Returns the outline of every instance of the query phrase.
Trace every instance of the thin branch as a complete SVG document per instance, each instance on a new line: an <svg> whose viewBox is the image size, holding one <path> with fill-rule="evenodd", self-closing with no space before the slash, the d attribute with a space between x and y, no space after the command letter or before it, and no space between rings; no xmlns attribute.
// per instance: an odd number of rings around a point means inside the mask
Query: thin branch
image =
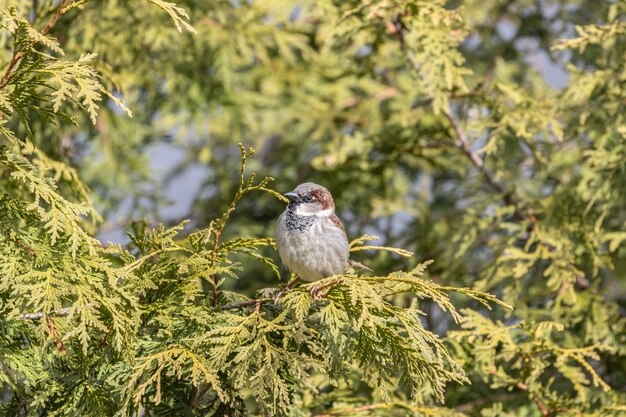
<svg viewBox="0 0 626 417"><path fill-rule="evenodd" d="M16 238L15 241L20 247L28 252L31 257L36 257L36 254L34 250L30 247L24 243L19 239Z"/></svg>
<svg viewBox="0 0 626 417"><path fill-rule="evenodd" d="M111 333L113 329L113 324L110 324L112 325L108 326L107 330L102 339L99 345L99 348L102 348L108 345L108 338Z"/></svg>
<svg viewBox="0 0 626 417"><path fill-rule="evenodd" d="M249 299L220 306L220 310L223 311L234 309L238 309L255 306L255 312L258 313L262 304L272 304L276 305L279 297L269 298ZM322 285L318 290L319 291L327 287L335 285L340 282L337 278ZM291 289L293 285L300 280L296 277L295 279L289 282L285 288L279 292L279 296L286 289ZM374 277L362 277L366 281L387 281L387 278L381 277L380 278ZM403 290L401 291L393 292L382 295L383 298L406 292L408 291ZM329 295L326 293L322 293L317 296L318 299L325 299ZM459 290L458 288L448 287L440 287L443 289L453 291ZM394 279L396 283L400 280Z"/></svg>
<svg viewBox="0 0 626 417"><path fill-rule="evenodd" d="M506 205L514 207L514 216L521 221L527 220L530 222L528 231L530 232L536 227L537 219L530 208L529 203L523 200L516 199L512 191L508 190L496 180L492 172L485 167L484 161L479 154L471 149L470 141L450 109L444 113L454 131L456 139L456 145L464 153L483 176L489 186L501 195L502 199ZM407 59L418 72L420 66L412 52L407 50L405 37L406 35L406 29L397 15L391 21L387 22L387 27L390 33L395 36L405 54ZM577 275L575 283L579 288L584 289L589 287L590 283L584 276L584 274ZM548 242L544 241L538 242L554 254L557 250L556 247ZM474 96L481 96L480 92L472 92L457 98L462 98ZM431 102L427 99L419 104L427 104ZM569 268L576 268L569 262L567 262Z"/></svg>
<svg viewBox="0 0 626 417"><path fill-rule="evenodd" d="M444 112L452 127L455 133L456 139L456 146L470 159L472 163L481 173L490 187L502 196L503 201L508 205L513 206L515 210L514 214L517 219L522 221L527 220L533 225L538 221L531 211L527 209L528 205L526 202L515 199L512 192L504 188L495 178L492 172L486 168L483 160L478 153L471 149L470 141L452 112L449 110ZM391 34L396 37L409 62L419 71L419 63L415 58L414 54L406 48L406 29L398 16L387 22L387 27ZM457 96L453 95L449 98L463 98L483 95L479 92L471 92ZM429 103L428 100L423 103Z"/></svg>
<svg viewBox="0 0 626 417"><path fill-rule="evenodd" d="M251 299L232 303L220 306L220 310L223 311L234 309L239 309L248 307L255 306L255 311L257 314L262 304L276 304L277 298L261 298L259 299ZM406 293L406 291L399 291L385 294L381 297L387 297L402 293ZM327 294L323 293L318 295L318 299L323 299L327 297ZM336 284L338 282L330 282L328 286ZM297 278L291 282L297 282Z"/></svg>
<svg viewBox="0 0 626 417"><path fill-rule="evenodd" d="M46 317L50 316L61 317L67 315L73 307L71 306L55 310L45 313L44 312L26 313L21 316L20 319L25 320L38 320L46 316ZM92 307L94 305L89 303L84 306L88 307Z"/></svg>
<svg viewBox="0 0 626 417"><path fill-rule="evenodd" d="M414 413L433 415L440 412L440 409L436 407L422 406L416 406L412 404L398 401L398 402L377 403L359 406L355 407L341 408L334 409L322 414L315 415L314 417L334 417L346 415L352 415L372 410L378 410L391 409L411 411Z"/></svg>
<svg viewBox="0 0 626 417"><path fill-rule="evenodd" d="M188 403L192 410L196 410L199 405L201 401L211 388L211 384L201 384L198 386L193 386Z"/></svg>
<svg viewBox="0 0 626 417"><path fill-rule="evenodd" d="M527 392L531 395L531 398L538 408L542 416L549 416L553 414L551 411L549 411L542 401L538 396L534 394L530 394L529 390L528 386L523 383L519 382L515 385L521 390Z"/></svg>
<svg viewBox="0 0 626 417"><path fill-rule="evenodd" d="M24 56L26 54L23 52L18 52L14 49L13 53L12 58L4 74L0 80L0 90L4 88L8 83L13 73L13 69ZM62 15L67 11L65 8L65 4L67 0L62 0L59 5L56 13L40 33L45 36L51 29L55 24L60 17Z"/></svg>
<svg viewBox="0 0 626 417"><path fill-rule="evenodd" d="M67 0L62 0L59 5L57 9L57 11L53 17L46 26L41 32L41 34L45 36L55 24L57 21L67 10L65 7Z"/></svg>
<svg viewBox="0 0 626 417"><path fill-rule="evenodd" d="M214 237L212 253L211 260L211 266L214 266L216 262L216 258L218 246L219 238L225 224L222 224L220 228L214 232ZM217 306L218 296L217 285L214 274L210 276L209 282L211 287L211 301L213 307Z"/></svg>
<svg viewBox="0 0 626 417"><path fill-rule="evenodd" d="M542 415L544 416L548 416L552 415L552 413L548 411L543 403L539 398L538 396L532 396L533 400L539 409Z"/></svg>
<svg viewBox="0 0 626 417"><path fill-rule="evenodd" d="M237 204L245 193L245 170L247 158L253 154L253 149L248 153L243 145L239 144L241 151L241 156L242 160L240 170L240 174L239 187L229 207L223 215L217 220L218 226L213 235L213 245L211 255L211 266L215 266L217 259L217 253L219 245L219 238L231 214L235 209ZM218 297L217 284L214 275L211 275L209 280L211 287L211 298L213 307L217 306Z"/></svg>
<svg viewBox="0 0 626 417"><path fill-rule="evenodd" d="M0 89L3 89L7 84L12 74L12 71L14 67L21 59L25 54L24 55L24 52L15 53L18 51L14 50L13 55L8 67L0 81Z"/></svg>
<svg viewBox="0 0 626 417"><path fill-rule="evenodd" d="M252 299L233 303L224 305L219 308L223 311L233 309L238 309L252 306L256 306L260 307L261 304L266 304L274 301L274 298L262 298L260 299Z"/></svg>
<svg viewBox="0 0 626 417"><path fill-rule="evenodd" d="M494 175L485 165L484 161L478 153L471 149L471 145L468 137L461 127L459 122L453 114L451 110L447 110L444 114L448 120L455 134L456 145L470 160L475 167L482 175L489 186L501 196L506 205L513 206L515 211L514 212L515 217L519 220L527 220L534 225L537 221L536 217L527 209L528 204L515 199L512 192L508 190L500 183L496 180Z"/></svg>
<svg viewBox="0 0 626 417"><path fill-rule="evenodd" d="M254 155L255 151L251 146L248 151L240 142L239 144L242 159L240 170L239 186L235 195L228 209L224 212L222 216L214 221L216 226L213 232L213 243L211 255L211 267L217 263L217 254L219 247L219 239L224 228L230 216L235 210L239 201L247 194L256 190L260 190L268 192L282 199L287 200L276 192L265 187L274 178L266 177L256 185L253 184L255 173L251 173L246 180L245 172L247 159ZM211 299L213 307L217 307L219 291L217 289L217 283L214 274L209 277L209 282L211 286Z"/></svg>
<svg viewBox="0 0 626 417"><path fill-rule="evenodd" d="M536 228L538 221L530 208L530 204L526 201L514 196L513 192L507 189L500 183L495 178L492 172L485 166L484 161L478 153L472 150L469 139L461 127L459 122L450 110L443 112L448 120L453 130L456 141L456 145L469 159L475 167L482 175L489 186L500 195L505 204L514 208L514 216L521 221L527 220L529 223L528 232L532 232ZM590 286L589 280L585 278L584 274L576 274L575 284L579 288L584 289ZM551 253L557 253L557 248L552 244L544 240L540 240L537 242ZM576 269L575 265L567 260L567 267L572 270Z"/></svg>
<svg viewBox="0 0 626 417"><path fill-rule="evenodd" d="M59 351L65 355L66 351L56 330L53 322L50 316L46 315L46 319L51 333L55 339L56 345Z"/></svg>
<svg viewBox="0 0 626 417"><path fill-rule="evenodd" d="M348 414L348 415L360 412L378 409L385 409L394 407L394 404L384 403L378 404L371 404L363 406L356 407L343 409L340 409L323 414L318 414L313 417L332 417L344 415Z"/></svg>
<svg viewBox="0 0 626 417"><path fill-rule="evenodd" d="M55 310L47 314L42 312L33 313L29 313L23 314L21 318L25 320L38 320L44 317L48 317L50 315L58 316L63 316L67 314L72 307L67 307L61 309Z"/></svg>

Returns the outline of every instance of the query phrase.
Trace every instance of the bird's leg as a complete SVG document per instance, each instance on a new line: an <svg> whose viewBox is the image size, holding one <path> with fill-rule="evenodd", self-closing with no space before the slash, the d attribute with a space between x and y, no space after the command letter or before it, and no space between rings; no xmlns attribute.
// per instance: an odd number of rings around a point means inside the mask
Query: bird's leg
<svg viewBox="0 0 626 417"><path fill-rule="evenodd" d="M277 305L280 298L288 291L299 281L299 277L295 277L294 279L289 282L288 283L283 289L279 291L274 300L274 304Z"/></svg>
<svg viewBox="0 0 626 417"><path fill-rule="evenodd" d="M336 278L327 282L326 283L314 286L311 290L311 295L313 299L313 302L316 303L319 297L320 299L319 292L324 289L338 283L340 279Z"/></svg>
<svg viewBox="0 0 626 417"><path fill-rule="evenodd" d="M311 295L313 299L313 303L316 304L318 299L318 294L320 290L324 288L324 285L315 285L311 290Z"/></svg>

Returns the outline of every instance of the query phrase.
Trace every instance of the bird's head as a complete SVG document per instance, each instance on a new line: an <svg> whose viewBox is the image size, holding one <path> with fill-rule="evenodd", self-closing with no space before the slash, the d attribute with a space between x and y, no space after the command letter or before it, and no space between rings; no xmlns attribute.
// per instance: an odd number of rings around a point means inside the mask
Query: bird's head
<svg viewBox="0 0 626 417"><path fill-rule="evenodd" d="M289 199L288 210L293 211L296 215L303 216L308 216L327 217L334 213L335 207L333 199L329 191L324 187L314 183L308 182L299 185L291 192L286 193L285 196Z"/></svg>

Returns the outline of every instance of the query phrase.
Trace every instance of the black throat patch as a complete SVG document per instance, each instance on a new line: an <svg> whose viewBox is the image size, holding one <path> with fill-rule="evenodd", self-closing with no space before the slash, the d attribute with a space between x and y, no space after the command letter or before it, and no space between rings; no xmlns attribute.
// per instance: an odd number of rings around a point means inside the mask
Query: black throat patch
<svg viewBox="0 0 626 417"><path fill-rule="evenodd" d="M313 225L315 220L315 216L301 216L296 214L295 210L295 206L291 208L291 203L287 209L286 218L286 226L288 230L293 231L297 230L302 231Z"/></svg>

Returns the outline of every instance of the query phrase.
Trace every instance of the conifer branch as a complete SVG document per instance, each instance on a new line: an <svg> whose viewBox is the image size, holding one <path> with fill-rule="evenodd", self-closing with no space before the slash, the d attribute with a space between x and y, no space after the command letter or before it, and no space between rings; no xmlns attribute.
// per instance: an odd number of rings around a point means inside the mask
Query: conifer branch
<svg viewBox="0 0 626 417"><path fill-rule="evenodd" d="M0 80L0 90L4 89L8 83L13 73L13 69L24 56L26 54L22 51L18 52L14 47L12 58L4 74ZM57 10L55 14L45 27L40 31L41 35L45 36L51 29L55 24L60 17L66 12L65 5L68 0L62 0L59 4Z"/></svg>
<svg viewBox="0 0 626 417"><path fill-rule="evenodd" d="M542 416L546 417L552 415L553 413L547 409L547 408L542 401L537 395L531 395L533 402L535 403L539 410ZM520 390L528 392L529 390L528 386L522 382L518 382L516 385Z"/></svg>
<svg viewBox="0 0 626 417"><path fill-rule="evenodd" d="M314 417L331 417L350 416L375 410L404 410L421 415L435 417L446 415L452 415L456 417L463 417L464 414L457 412L436 407L424 407L402 402L385 402L383 403L376 403L354 407L341 408L337 408L321 414L314 415ZM447 410L450 414L444 412Z"/></svg>
<svg viewBox="0 0 626 417"><path fill-rule="evenodd" d="M532 232L537 226L538 220L533 213L528 202L514 197L514 193L510 190L507 190L501 183L496 180L494 175L485 165L484 161L477 152L471 149L471 145L468 137L460 125L460 123L454 115L450 108L444 114L448 120L454 132L456 140L456 145L465 154L475 167L482 175L489 186L500 195L505 204L514 208L514 216L521 221L529 221L528 232ZM575 280L576 286L582 289L588 288L590 283L583 274L577 274ZM554 245L542 239L537 242L544 247L551 253L556 253L557 249ZM577 268L568 260L567 267L573 270Z"/></svg>
<svg viewBox="0 0 626 417"><path fill-rule="evenodd" d="M495 178L492 172L485 167L484 161L479 154L471 149L471 145L468 138L450 109L443 110L444 114L449 121L455 133L456 139L456 146L469 158L472 163L481 173L489 186L502 196L503 201L508 205L514 207L514 213L515 217L522 221L527 220L532 224L535 224L537 220L533 213L523 208L528 206L528 205L515 199L512 192L504 188ZM408 50L406 43L406 29L398 16L396 17L387 23L387 27L391 34L395 36L399 43L402 51L404 51L406 58L418 72L420 66L412 52ZM479 92L469 92L471 93L456 95L454 94L448 97L453 97L457 96L461 98L476 96L480 96ZM428 103L433 102L430 97Z"/></svg>
<svg viewBox="0 0 626 417"><path fill-rule="evenodd" d="M624 320L614 294L575 291L589 278L611 287L623 269L623 182L624 130L614 112L624 100L617 78L623 62L603 53L602 72L567 65L570 87L547 94L516 60L507 60L493 88L468 88L469 79L490 80L491 64L516 41L488 42L490 24L520 10L513 6L453 8L444 0L383 3L367 0L355 6L339 2L322 2L295 16L275 1L217 5L210 13L194 5L178 6L175 0L149 0L167 13L178 30L191 30L189 19L210 23L172 48L171 31L133 29L116 21L132 17L134 29L147 28L165 17L162 11L118 2L119 6L85 0L53 0L41 11L41 0L5 8L2 25L8 42L0 78L0 110L12 118L0 125L0 164L5 167L0 192L0 298L4 316L0 320L0 414L27 415L43 411L57 415L138 415L233 414L290 415L296 412L317 417L404 415L462 417L485 410L508 415L615 415L626 410L625 400L608 386L620 383L619 352L624 351ZM292 174L303 162L335 175L334 190L353 184L349 201L370 201L375 210L356 219L358 226L407 209L414 222L427 225L416 251L441 261L435 273L426 275L426 262L409 271L383 269L410 252L375 244L368 235L351 242L351 251L388 251L395 256L380 258L379 273L361 277L355 270L287 291L265 287L250 298L238 290L256 279L271 287L270 274L280 275L271 238L251 238L276 217L276 208L254 205L251 223L238 214L247 192L261 190L282 198L241 168L239 180L218 157L236 136L251 134L264 148L264 169ZM111 243L103 248L84 221L99 222L85 186L94 184L104 200L120 192L118 184L140 197L144 191L134 186L136 161L154 127L147 123L113 123L102 149L92 148L102 161L67 152L48 140L76 135L90 140L103 132L82 126L87 117L118 119L110 107L122 94L143 108L146 121L160 114L159 130L174 130L210 113L209 134L217 140L191 146L192 159L208 160L220 191L233 190L209 226L188 234L177 227L134 225L130 245ZM589 25L578 18L580 39L564 41L586 56L585 44L624 48L625 24ZM500 302L492 295L453 285L467 285L459 276L445 287L436 277L457 271L482 271L478 288L495 288L517 308L512 315L486 311ZM525 165L522 183L548 197L542 201L501 168L529 155L539 162ZM415 241L414 224L393 231L389 222L388 242ZM88 163L84 186L79 174L55 159ZM377 173L396 180L373 200L370 186L382 183ZM126 164L133 170L113 183L107 170ZM263 134L287 129L291 141L262 140ZM94 63L93 39L80 33L96 33L104 60ZM414 164L435 166L435 188ZM478 48L458 48L466 32L483 44ZM64 23L73 42L53 38ZM312 299L310 289L326 282L320 301ZM524 146L501 146L513 132ZM423 112L428 116L416 126L404 123ZM162 70L157 81L145 77L156 65ZM302 77L308 79L304 93L293 91ZM428 148L442 148L457 156L451 159ZM449 314L464 330L452 332ZM488 109L475 118L464 109ZM241 254L263 265L239 262ZM490 134L483 150L481 145L482 131ZM241 277L235 290L224 284ZM449 408L433 406L446 397ZM131 53L144 45L147 53Z"/></svg>
<svg viewBox="0 0 626 417"><path fill-rule="evenodd" d="M239 143L239 145L241 152L241 160L239 184L238 190L230 204L229 208L227 210L216 222L217 226L213 232L213 244L211 254L211 266L215 266L217 259L217 255L219 244L219 239L224 228L231 214L235 209L237 204L245 193L245 168L247 159L254 154L255 151L253 147L247 152L243 144ZM214 275L211 275L209 281L211 288L211 300L213 307L217 306L218 297L217 284Z"/></svg>
<svg viewBox="0 0 626 417"><path fill-rule="evenodd" d="M239 302L232 303L221 306L220 307L221 310L224 311L232 309L238 309L252 306L256 307L262 305L260 304L265 304L273 302L273 298L262 298L260 299L252 299Z"/></svg>
<svg viewBox="0 0 626 417"><path fill-rule="evenodd" d="M456 146L465 154L475 167L482 175L489 186L501 196L505 204L514 208L514 216L520 221L528 220L531 224L535 224L537 220L535 216L524 207L529 206L524 202L520 202L513 197L513 192L504 188L502 184L496 180L494 175L485 165L484 161L478 153L471 149L471 145L468 137L461 127L459 122L453 114L450 108L443 112L450 124L455 134L456 140Z"/></svg>
<svg viewBox="0 0 626 417"><path fill-rule="evenodd" d="M213 233L213 238L211 254L211 266L215 266L217 262L217 256L219 248L219 240L222 232L230 216L235 210L240 200L247 194L253 191L258 190L267 192L284 201L285 197L273 190L266 187L270 182L274 180L272 177L266 177L254 186L255 173L252 173L246 178L245 172L247 160L256 153L255 149L251 146L247 151L241 142L238 145L241 152L241 162L238 188L236 193L227 210L223 213L221 217L211 223L208 230ZM217 284L214 273L208 279L211 289L211 302L213 307L217 307L219 292L217 289Z"/></svg>
<svg viewBox="0 0 626 417"><path fill-rule="evenodd" d="M333 417L345 415L351 415L351 414L374 410L386 409L395 408L395 405L391 403L379 403L375 404L371 404L362 406L334 410L327 413L314 415L314 417Z"/></svg>

